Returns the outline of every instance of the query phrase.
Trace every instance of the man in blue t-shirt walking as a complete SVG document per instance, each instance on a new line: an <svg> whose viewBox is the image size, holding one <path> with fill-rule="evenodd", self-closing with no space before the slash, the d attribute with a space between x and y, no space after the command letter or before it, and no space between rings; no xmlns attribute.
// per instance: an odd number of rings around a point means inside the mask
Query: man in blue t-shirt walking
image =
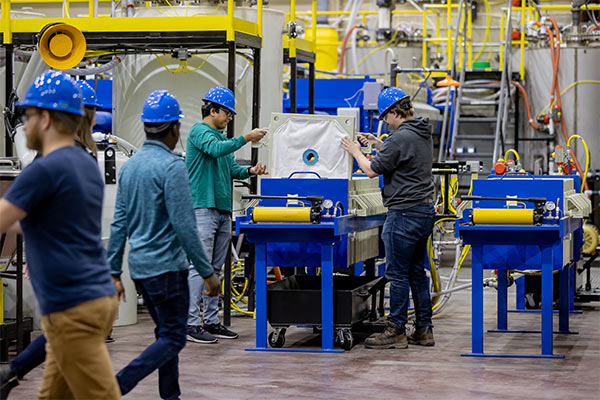
<svg viewBox="0 0 600 400"><path fill-rule="evenodd" d="M162 399L177 399L181 394L178 379L178 354L186 344L186 325L189 302L188 277L188 257L192 261L196 271L204 280L207 295L214 296L219 292L220 282L207 258L194 223L194 213L189 181L184 161L172 152L179 140L180 119L184 117L174 96L166 90L156 90L149 95L144 105L141 119L144 124L147 139L142 147L121 169L119 173L115 211L108 248L112 274L119 288L123 256L127 237L130 244L128 263L131 276L156 326L155 333L156 341L117 374L117 379L123 395L127 394L146 376L158 368L159 394Z"/></svg>
<svg viewBox="0 0 600 400"><path fill-rule="evenodd" d="M27 146L42 156L22 171L0 202L0 232L23 231L26 247L28 270L42 316L42 325L47 342L46 364L39 398L88 398L117 399L121 398L104 340L112 327L118 306L117 291L111 279L101 238L101 219L104 185L97 163L83 149L74 146L74 135L84 113L81 93L72 79L58 71L46 71L35 80L18 106L26 108L24 117Z"/></svg>

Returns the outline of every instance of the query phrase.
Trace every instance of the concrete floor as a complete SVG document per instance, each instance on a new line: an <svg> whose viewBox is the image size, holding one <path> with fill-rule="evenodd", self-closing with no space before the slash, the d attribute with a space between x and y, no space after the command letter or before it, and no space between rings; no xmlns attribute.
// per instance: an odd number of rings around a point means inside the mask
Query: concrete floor
<svg viewBox="0 0 600 400"><path fill-rule="evenodd" d="M436 346L431 348L412 346L405 350L367 350L360 343L350 351L342 354L247 352L243 349L254 344L254 322L247 318L234 318L232 327L241 334L239 340L221 340L219 344L209 345L189 343L180 355L180 370L183 399L249 399L276 398L309 399L367 399L371 398L418 399L587 399L600 398L600 304L585 305L583 314L571 315L571 328L578 331L579 335L554 335L555 353L566 355L564 359L467 358L459 355L470 350L470 290L453 294L447 309L434 320ZM153 325L147 313L141 313L137 325L115 328L113 335L117 341L108 345L115 370L119 370L153 341ZM535 334L509 334L485 333L485 352L540 354L540 336ZM44 366L33 371L11 393L10 399L32 399L36 397ZM156 372L140 383L126 399L158 399ZM286 346L310 348L315 343L310 329L290 328L286 337ZM536 314L522 314L510 313L509 329L539 329L540 316ZM485 289L486 330L495 327L495 290ZM514 304L514 287L510 300ZM470 274L463 269L461 276Z"/></svg>

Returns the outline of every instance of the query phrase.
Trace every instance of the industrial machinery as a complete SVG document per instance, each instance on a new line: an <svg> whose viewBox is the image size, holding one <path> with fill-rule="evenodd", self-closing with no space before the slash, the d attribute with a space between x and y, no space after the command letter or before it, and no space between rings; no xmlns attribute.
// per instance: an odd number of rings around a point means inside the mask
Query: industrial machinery
<svg viewBox="0 0 600 400"><path fill-rule="evenodd" d="M577 176L564 176L554 175L536 176L525 173L491 176L486 179L473 181L472 195L461 198L472 203L470 208L465 209L456 221L456 236L472 247L472 351L464 356L539 357L552 358L563 357L553 353L553 271L559 273L559 333L569 333L569 311L572 295L574 264L581 259L582 233L582 221L592 211L589 199L580 192L581 182ZM514 271L523 274L531 270L541 270L541 331L542 341L541 355L488 354L483 351L483 269L497 270L498 310L496 332L540 333L540 331L516 331L508 329L507 306L507 290L510 272Z"/></svg>
<svg viewBox="0 0 600 400"><path fill-rule="evenodd" d="M352 176L352 158L338 145L343 136L355 137L354 118L343 116L320 116L273 113L269 127L269 146L270 174L260 180L260 196L252 196L245 216L236 218L236 231L247 235L248 240L256 245L256 349L267 350L266 330L268 293L266 286L266 266L320 268L321 284L321 309L322 351L333 352L333 290L336 285L332 268L346 268L350 265L379 256L379 238L378 227L383 224L386 210L383 205L377 180ZM286 333L279 328L271 345L282 345L280 337ZM338 335L347 343L351 339L347 325Z"/></svg>

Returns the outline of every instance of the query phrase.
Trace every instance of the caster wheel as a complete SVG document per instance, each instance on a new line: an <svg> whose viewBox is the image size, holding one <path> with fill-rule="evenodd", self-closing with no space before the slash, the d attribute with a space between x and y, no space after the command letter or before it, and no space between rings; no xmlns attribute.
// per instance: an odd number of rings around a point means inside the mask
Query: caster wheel
<svg viewBox="0 0 600 400"><path fill-rule="evenodd" d="M348 330L342 332L342 337L340 345L344 350L351 350L353 346L353 338L352 334L350 330Z"/></svg>
<svg viewBox="0 0 600 400"><path fill-rule="evenodd" d="M284 346L285 342L285 335L286 329L284 328L280 328L282 329L277 329L269 334L268 341L270 346L274 348L280 348Z"/></svg>

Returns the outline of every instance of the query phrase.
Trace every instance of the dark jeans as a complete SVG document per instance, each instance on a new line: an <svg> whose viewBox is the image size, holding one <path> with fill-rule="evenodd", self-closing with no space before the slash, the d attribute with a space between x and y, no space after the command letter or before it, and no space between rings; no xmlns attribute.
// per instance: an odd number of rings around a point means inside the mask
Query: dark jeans
<svg viewBox="0 0 600 400"><path fill-rule="evenodd" d="M32 342L19 354L10 362L10 367L15 373L19 379L23 379L23 377L33 369L40 365L45 361L46 355L45 347L46 343L46 339L43 334L39 336Z"/></svg>
<svg viewBox="0 0 600 400"><path fill-rule="evenodd" d="M397 329L404 329L407 319L409 296L409 290L411 290L415 310L417 327L432 326L431 316L432 312L428 279L424 268L427 240L433 229L435 214L432 204L423 203L404 210L389 210L382 232L382 237L385 246L386 262L386 277L390 283L390 312L388 319Z"/></svg>
<svg viewBox="0 0 600 400"><path fill-rule="evenodd" d="M186 326L189 301L188 278L188 270L171 272L154 277L134 281L138 292L143 296L144 302L156 326L155 331L156 341L148 347L137 358L132 361L117 374L117 380L123 396L130 391L144 378L158 368L159 382L159 394L162 399L177 399L181 393L178 381L178 354L184 347L186 343Z"/></svg>

